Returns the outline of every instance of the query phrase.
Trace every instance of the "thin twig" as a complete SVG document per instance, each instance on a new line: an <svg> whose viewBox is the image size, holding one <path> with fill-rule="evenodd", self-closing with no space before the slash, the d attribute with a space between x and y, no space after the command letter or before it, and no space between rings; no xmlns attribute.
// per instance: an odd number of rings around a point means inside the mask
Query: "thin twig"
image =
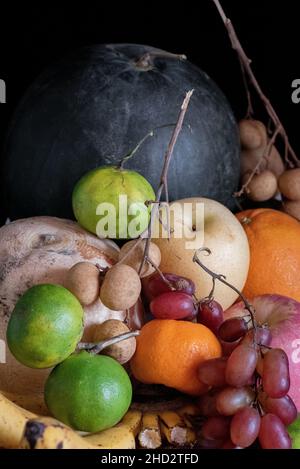
<svg viewBox="0 0 300 469"><path fill-rule="evenodd" d="M144 253L139 270L139 274L142 272L145 261L148 256L151 239L152 227L153 220L156 220L156 215L159 211L159 203L161 199L162 193L164 189L167 182L167 178L170 162L173 154L174 148L181 130L186 112L191 98L194 90L192 90L187 92L183 102L181 108L176 126L171 137L165 156L164 163L161 175L160 184L156 194L155 202L152 207L150 217L150 221L148 227L148 235L146 240Z"/></svg>
<svg viewBox="0 0 300 469"><path fill-rule="evenodd" d="M111 346L122 341L138 336L140 333L139 329L138 331L133 331L127 332L99 342L98 343L82 342L78 343L77 348L78 352L80 350L85 350L93 354L97 354L109 346Z"/></svg>
<svg viewBox="0 0 300 469"><path fill-rule="evenodd" d="M251 172L245 183L243 184L239 192L234 193L234 197L241 197L243 194L247 189L253 178L258 172L260 168L263 161L264 160L268 161L270 157L273 146L280 131L280 127L278 127L273 134L272 138L269 141L264 152Z"/></svg>
<svg viewBox="0 0 300 469"><path fill-rule="evenodd" d="M164 282L170 289L172 291L176 291L176 290L175 286L174 288L171 282L167 279L163 273L155 263L148 257L147 256L146 260L157 272L160 276L161 278Z"/></svg>
<svg viewBox="0 0 300 469"><path fill-rule="evenodd" d="M224 275L216 273L212 271L201 262L198 255L201 251L209 255L211 254L211 249L204 247L199 249L195 253L193 257L193 262L197 263L208 275L210 275L213 281L213 288L215 285L215 280L219 281L237 293L242 300L245 306L245 309L249 312L254 330L256 330L256 321L255 321L253 308L243 294L234 286L227 282ZM212 300L213 290L209 295Z"/></svg>
<svg viewBox="0 0 300 469"><path fill-rule="evenodd" d="M218 11L226 28L233 48L237 53L241 64L242 64L250 82L256 91L263 103L268 114L272 120L275 126L275 130L279 128L279 132L284 142L286 148L285 157L286 163L291 167L296 166L296 167L300 166L300 162L289 141L287 133L270 101L263 92L259 83L251 68L251 61L247 56L242 46L230 19L226 15L222 6L219 0L212 0ZM293 161L293 162L289 159L289 155Z"/></svg>

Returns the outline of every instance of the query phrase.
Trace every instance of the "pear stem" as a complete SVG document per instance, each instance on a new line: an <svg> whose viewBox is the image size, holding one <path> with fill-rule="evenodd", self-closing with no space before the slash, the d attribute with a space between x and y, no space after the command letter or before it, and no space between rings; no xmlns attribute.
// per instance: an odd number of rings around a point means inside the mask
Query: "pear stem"
<svg viewBox="0 0 300 469"><path fill-rule="evenodd" d="M78 343L77 348L78 352L80 350L85 350L93 354L98 354L103 350L108 347L125 340L138 336L140 333L139 329L135 331L132 331L121 334L108 339L106 339L97 343L82 342Z"/></svg>

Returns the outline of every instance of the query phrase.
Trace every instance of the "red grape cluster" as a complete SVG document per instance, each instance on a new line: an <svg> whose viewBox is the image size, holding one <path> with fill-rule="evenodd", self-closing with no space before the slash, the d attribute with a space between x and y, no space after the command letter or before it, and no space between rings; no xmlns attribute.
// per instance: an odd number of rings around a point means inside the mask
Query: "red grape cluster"
<svg viewBox="0 0 300 469"><path fill-rule="evenodd" d="M290 383L288 358L284 350L269 347L272 339L270 329L263 327L259 327L250 317L237 317L222 321L222 308L217 302L211 300L200 303L198 319L213 330L225 346L225 356L202 363L199 368L199 377L202 382L210 386L210 392L199 399L199 404L202 415L207 417L201 431L201 445L206 448L245 448L251 446L257 439L262 449L291 449L291 440L287 431L286 426L293 422L297 417L297 408L288 394Z"/></svg>
<svg viewBox="0 0 300 469"><path fill-rule="evenodd" d="M225 449L246 448L258 442L262 449L291 449L291 440L286 428L290 424L297 418L297 410L293 401L288 395L290 384L288 357L283 350L270 347L272 337L269 329L256 324L252 314L242 317L234 317L224 321L224 313L220 304L210 297L199 302L195 298L195 285L191 280L174 274L156 272L144 280L143 293L150 306L151 314L158 319L191 320L203 324L214 332L222 343L223 357L205 361L199 366L199 379L211 388L208 393L200 397L198 403L201 413L206 419L201 430L200 445L204 448L221 448Z"/></svg>
<svg viewBox="0 0 300 469"><path fill-rule="evenodd" d="M156 272L144 280L143 285L143 292L145 297L150 303L150 310L155 319L160 319L191 320L195 318L197 314L197 305L194 298L195 286L191 280L174 274L167 273L162 276Z"/></svg>

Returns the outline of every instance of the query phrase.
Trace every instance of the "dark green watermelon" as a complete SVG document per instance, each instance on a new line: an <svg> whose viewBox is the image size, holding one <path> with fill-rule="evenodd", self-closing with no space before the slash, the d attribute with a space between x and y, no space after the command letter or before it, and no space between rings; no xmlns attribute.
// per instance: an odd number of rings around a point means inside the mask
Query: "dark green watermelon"
<svg viewBox="0 0 300 469"><path fill-rule="evenodd" d="M118 44L114 45L98 45L80 49L44 71L30 87L15 113L7 137L3 158L4 181L1 187L2 212L13 219L37 215L72 217L71 196L74 185L85 172L103 164L115 164L137 144L150 130L162 125L175 123L185 94L190 89L195 89L186 117L183 130L178 139L168 177L170 199L196 196L206 196L217 200L229 206L232 202L232 194L237 187L239 176L239 141L236 123L230 107L222 92L204 72L188 61L173 57L162 51L142 45ZM157 188L162 167L163 159L173 127L166 127L156 131L154 136L148 139L126 166L140 172ZM148 56L141 66L139 61L147 52Z"/></svg>

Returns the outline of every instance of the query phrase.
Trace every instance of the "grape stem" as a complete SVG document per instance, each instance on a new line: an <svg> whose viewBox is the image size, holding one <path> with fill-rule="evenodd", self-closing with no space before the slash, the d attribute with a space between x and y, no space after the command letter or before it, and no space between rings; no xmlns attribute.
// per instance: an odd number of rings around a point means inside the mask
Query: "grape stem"
<svg viewBox="0 0 300 469"><path fill-rule="evenodd" d="M171 291L175 291L176 290L171 283L164 275L163 273L155 263L148 257L146 257L146 261L153 267L160 276L164 283L169 287Z"/></svg>
<svg viewBox="0 0 300 469"><path fill-rule="evenodd" d="M139 329L135 331L132 331L121 334L108 339L106 339L97 343L83 342L78 343L77 348L78 351L83 350L85 350L95 355L98 354L106 348L122 341L138 336L140 333Z"/></svg>
<svg viewBox="0 0 300 469"><path fill-rule="evenodd" d="M197 263L206 273L212 277L213 285L212 290L209 295L209 298L212 299L215 287L215 281L217 280L219 281L237 293L242 300L245 306L245 309L249 312L253 328L256 332L256 322L254 316L254 311L252 306L245 297L237 288L226 281L226 277L222 274L218 274L212 271L201 262L199 258L199 253L204 251L207 255L211 255L211 249L204 247L197 250L194 254L193 258L193 262Z"/></svg>

